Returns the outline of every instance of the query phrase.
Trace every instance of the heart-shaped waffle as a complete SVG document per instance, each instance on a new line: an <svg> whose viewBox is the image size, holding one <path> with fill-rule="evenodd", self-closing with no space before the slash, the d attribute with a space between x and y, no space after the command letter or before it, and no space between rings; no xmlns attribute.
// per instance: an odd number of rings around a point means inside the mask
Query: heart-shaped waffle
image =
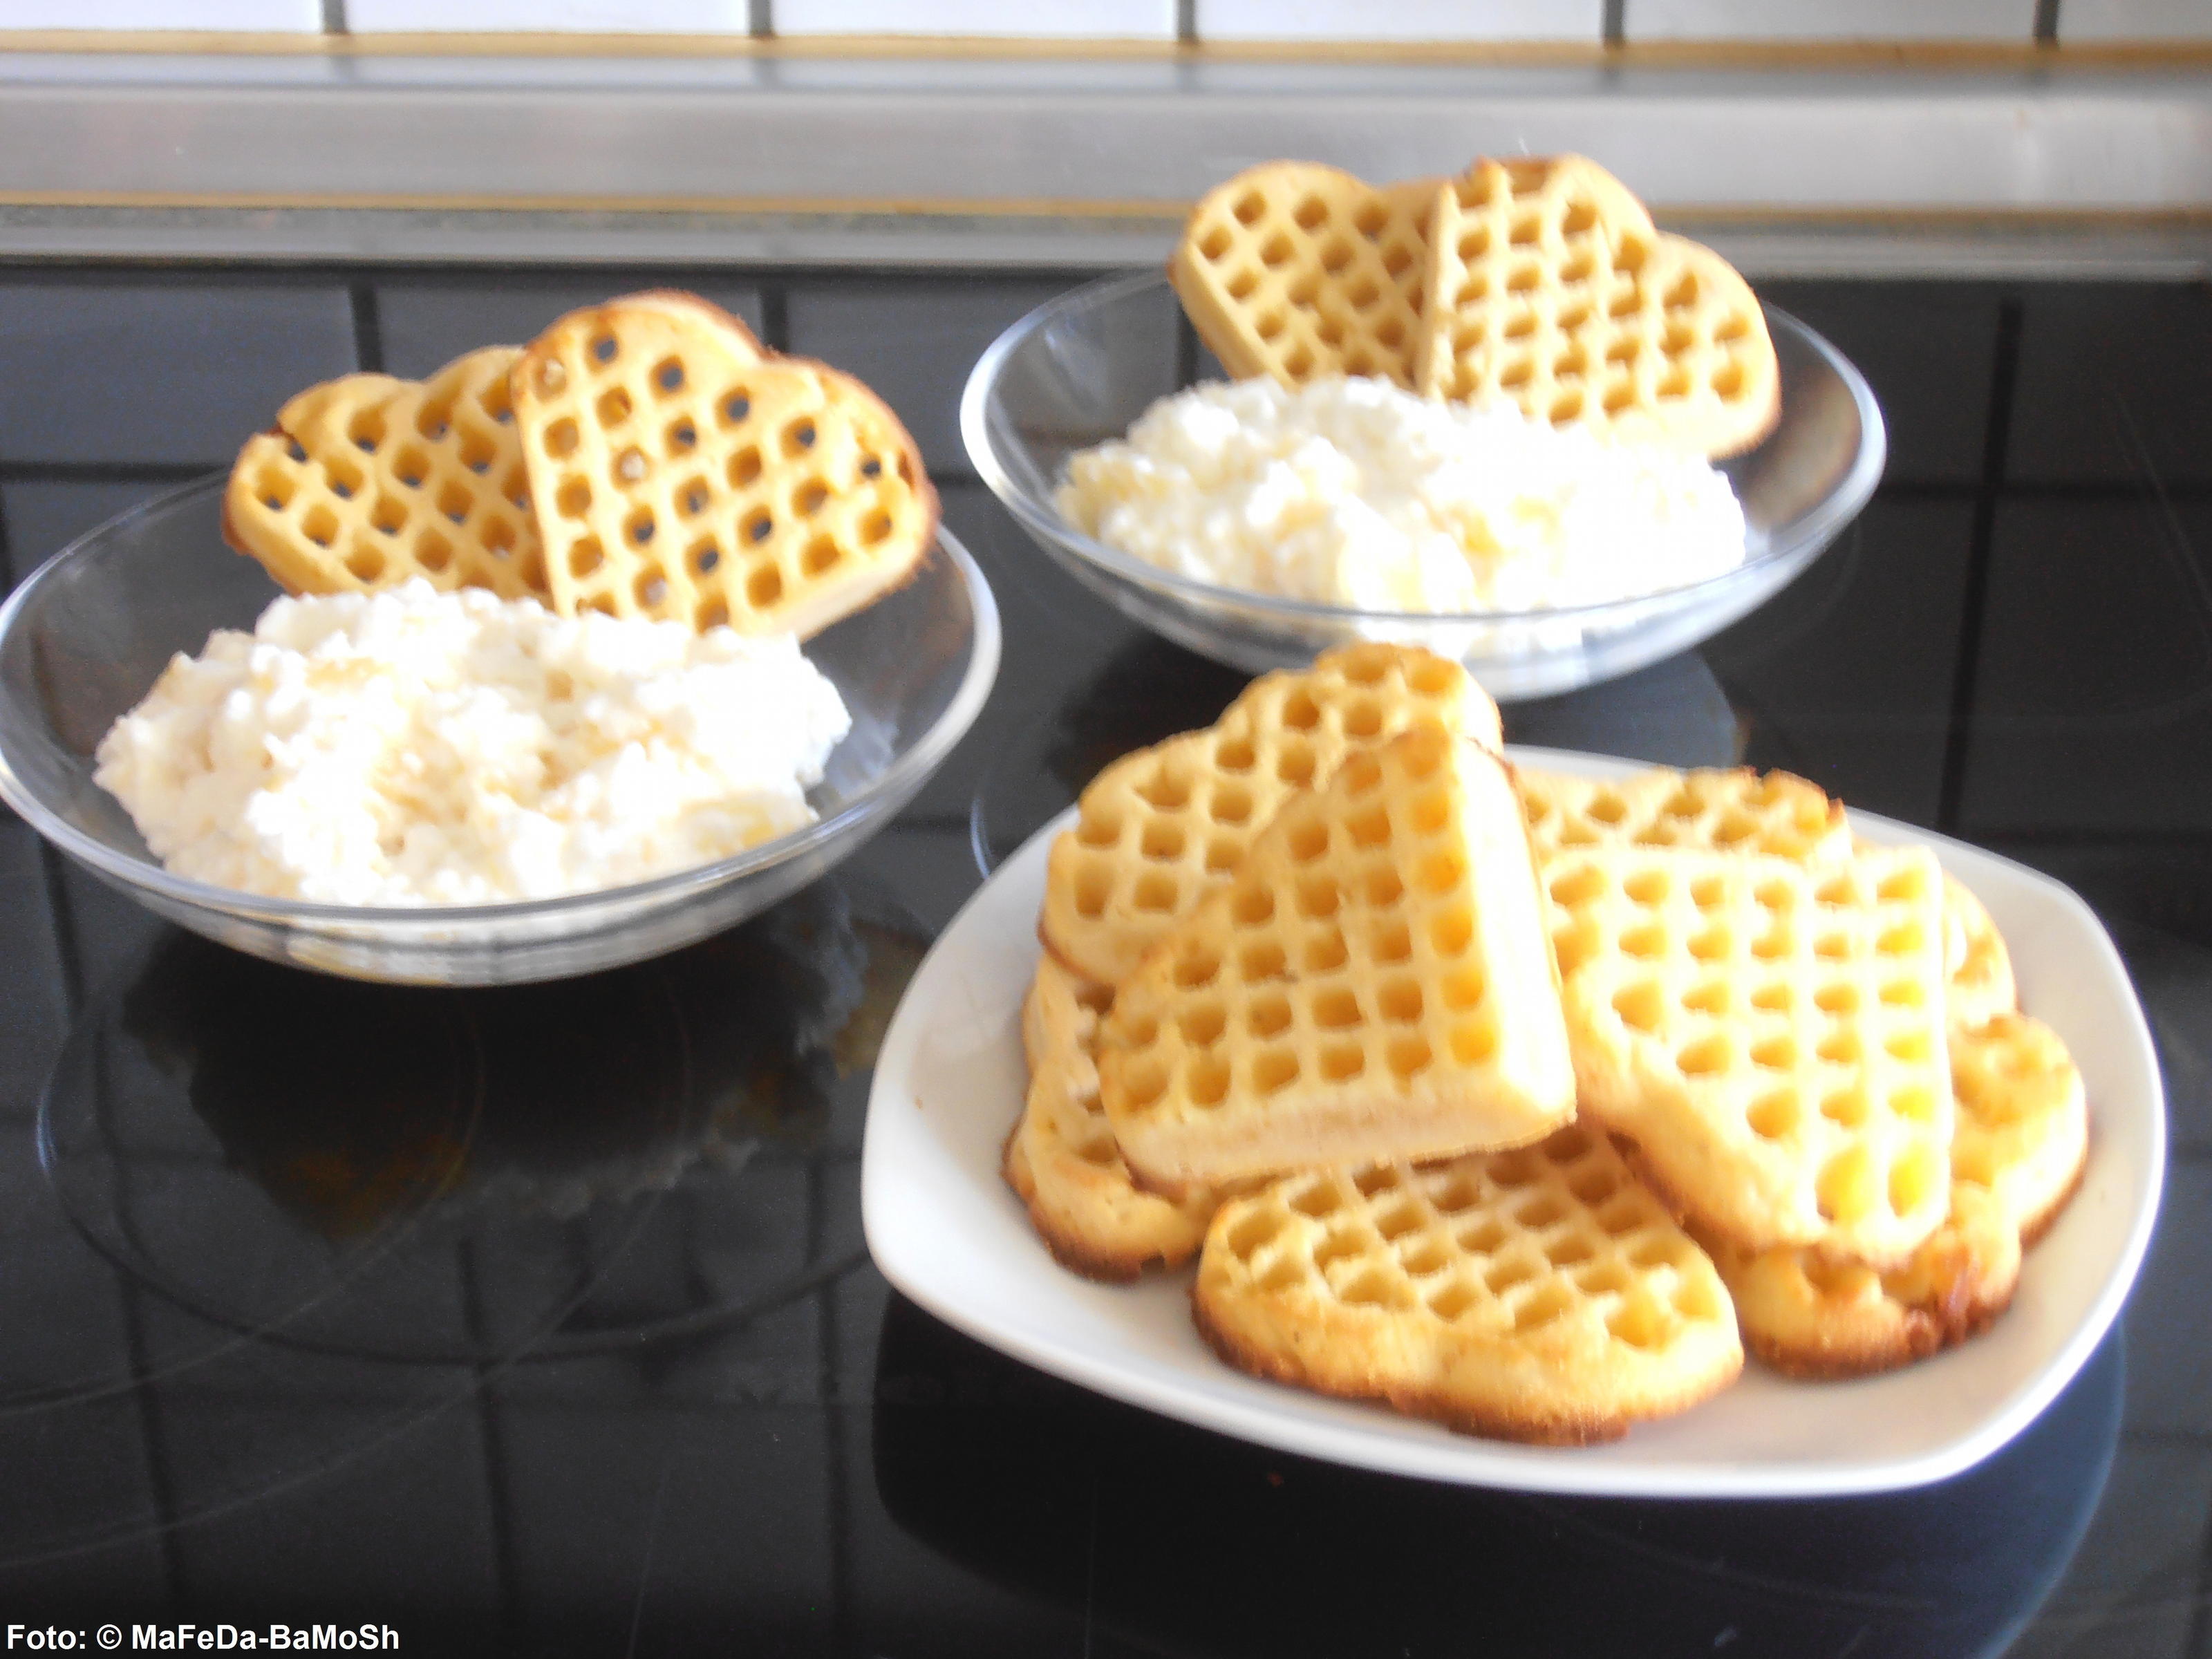
<svg viewBox="0 0 2212 1659"><path fill-rule="evenodd" d="M1419 1159L1530 1143L1574 1116L1575 1083L1528 841L1504 761L1463 738L1427 720L1350 755L1327 781L1291 795L1243 855L1232 877L1177 923L1121 986L1101 1028L1097 1063L1102 1101L1124 1159L1139 1184L1165 1190L1381 1157Z"/></svg>
<svg viewBox="0 0 2212 1659"><path fill-rule="evenodd" d="M223 533L229 544L258 561L289 592L324 593L386 588L418 575L443 591L479 586L506 599L547 597L544 565L522 453L510 410L508 374L520 352L514 347L491 347L460 357L423 383L359 374L310 387L284 404L274 430L249 438L234 466L224 499Z"/></svg>
<svg viewBox="0 0 2212 1659"><path fill-rule="evenodd" d="M1082 793L1080 823L1055 840L1049 865L1039 933L1048 950L1085 976L1112 986L1134 972L1144 955L1210 893L1226 884L1250 845L1289 796L1330 776L1350 752L1385 740L1421 720L1432 719L1494 750L1501 747L1498 711L1462 666L1416 647L1370 641L1325 652L1310 669L1278 671L1255 681L1209 730L1187 733L1124 757L1100 773Z"/></svg>
<svg viewBox="0 0 2212 1659"><path fill-rule="evenodd" d="M1941 871L1926 848L1872 848L1838 863L1810 866L1765 854L1711 853L1671 847L1588 846L1556 853L1542 865L1582 1112L1637 1143L1646 1178L1709 1236L1751 1251L1800 1244L1887 1269L1904 1261L1946 1214L1954 1113L1943 1022L1944 966Z"/></svg>
<svg viewBox="0 0 2212 1659"><path fill-rule="evenodd" d="M1425 305L1416 351L1415 385L1425 395L1468 401L1510 400L1531 417L1656 441L1714 457L1735 453L1758 442L1779 414L1778 368L1759 305L1741 277L1708 248L1656 230L1642 205L1604 169L1577 155L1482 161L1437 195L1426 235Z"/></svg>
<svg viewBox="0 0 2212 1659"><path fill-rule="evenodd" d="M725 623L743 633L810 635L909 579L934 534L938 504L913 441L890 410L856 380L818 362L768 355L738 320L690 295L653 293L624 298L564 316L532 344L514 369L514 397L556 610L682 620L701 629Z"/></svg>
<svg viewBox="0 0 2212 1659"><path fill-rule="evenodd" d="M1431 179L1376 188L1339 169L1315 163L1273 161L1243 171L1201 198L1191 215L1169 266L1170 279L1200 336L1236 379L1270 374L1288 386L1328 375L1376 375L1413 388L1425 263L1425 228L1439 185Z"/></svg>
<svg viewBox="0 0 2212 1659"><path fill-rule="evenodd" d="M1229 1364L1261 1376L1352 1399L1376 1399L1465 1432L1535 1443L1581 1443L1618 1437L1637 1421L1683 1411L1735 1381L1743 1362L1733 1308L1711 1261L1632 1176L1603 1135L1571 1125L1533 1147L1412 1167L1391 1163L1298 1172L1218 1209L1206 1237L1192 1301L1200 1331Z"/></svg>

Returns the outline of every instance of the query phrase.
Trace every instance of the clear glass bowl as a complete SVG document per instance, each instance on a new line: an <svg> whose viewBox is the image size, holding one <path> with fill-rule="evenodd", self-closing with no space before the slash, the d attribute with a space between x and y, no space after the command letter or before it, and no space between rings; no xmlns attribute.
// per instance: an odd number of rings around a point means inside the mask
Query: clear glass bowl
<svg viewBox="0 0 2212 1659"><path fill-rule="evenodd" d="M1462 661L1495 698L1543 696L1622 675L1700 641L1759 605L1802 572L1863 507L1883 471L1887 438L1879 409L1863 376L1831 345L1795 319L1768 307L1765 314L1779 360L1783 407L1776 428L1758 447L1721 464L1745 509L1750 538L1745 562L1731 572L1674 590L1599 605L1517 613L1384 613L1254 593L1173 574L1082 534L1062 518L1052 500L1073 453L1121 435L1152 402L1190 382L1195 367L1180 359L1177 304L1163 273L1143 272L1094 282L1048 302L1014 324L981 356L964 390L961 429L977 473L1047 554L1121 611L1168 638L1249 672L1305 664L1322 649L1358 639L1387 638L1419 644Z"/></svg>
<svg viewBox="0 0 2212 1659"><path fill-rule="evenodd" d="M91 755L109 726L142 698L174 653L197 653L216 628L248 628L278 590L257 564L227 548L218 529L223 478L216 476L149 502L94 530L50 559L0 607L0 798L89 872L185 927L255 955L367 980L443 984L514 983L583 974L664 952L738 923L825 872L883 827L936 770L983 707L1000 660L1000 619L989 588L969 554L945 532L908 586L807 641L807 654L836 686L853 716L853 731L832 754L823 784L810 794L818 822L726 860L621 888L546 900L471 907L368 908L264 898L170 874L154 859L122 806L94 782Z"/></svg>

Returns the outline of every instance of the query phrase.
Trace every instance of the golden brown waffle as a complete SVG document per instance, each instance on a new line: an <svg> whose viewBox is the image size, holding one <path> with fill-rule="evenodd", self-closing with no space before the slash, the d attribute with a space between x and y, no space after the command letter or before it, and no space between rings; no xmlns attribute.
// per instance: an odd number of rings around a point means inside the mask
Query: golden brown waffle
<svg viewBox="0 0 2212 1659"><path fill-rule="evenodd" d="M1776 1250L1749 1255L1716 1247L1713 1256L1735 1297L1745 1342L1762 1359L1790 1375L1828 1376L1859 1375L1899 1366L1978 1333L2008 1306L2017 1283L2021 1251L2049 1226L2074 1190L2087 1163L2087 1114L2081 1079L2060 1039L2046 1027L2017 1014L2002 1013L1976 1028L1954 1024L1948 1040L1956 1105L1950 1212L1901 1269L1881 1273L1859 1263L1827 1261L1809 1250Z"/></svg>
<svg viewBox="0 0 2212 1659"><path fill-rule="evenodd" d="M2087 1114L2082 1080L2062 1040L2049 1027L2025 1016L2005 1012L1975 1028L1954 1026L1949 1041L1957 1117L1952 1154L1954 1179L1987 1188L2007 1220L2029 1244L2041 1237L2071 1196L2087 1165Z"/></svg>
<svg viewBox="0 0 2212 1659"><path fill-rule="evenodd" d="M912 441L889 409L856 380L812 361L767 356L739 321L690 295L647 293L568 314L534 341L514 371L514 397L556 610L680 620L701 629L726 623L743 633L810 635L909 580L934 536L938 503Z"/></svg>
<svg viewBox="0 0 2212 1659"><path fill-rule="evenodd" d="M2008 950L1984 905L1962 884L1947 874L1945 880L1945 924L1948 1018L1953 1029L1979 1027L2018 1008L2015 983Z"/></svg>
<svg viewBox="0 0 2212 1659"><path fill-rule="evenodd" d="M1040 933L1049 950L1085 977L1110 985L1128 977L1146 951L1223 884L1287 796L1331 775L1349 752L1393 736L1418 719L1434 719L1495 749L1498 742L1498 709L1461 665L1414 647L1368 643L1328 651L1308 671L1283 671L1255 681L1210 730L1182 736L1124 757L1100 773L1081 796L1079 823L1056 840L1050 856Z"/></svg>
<svg viewBox="0 0 2212 1659"><path fill-rule="evenodd" d="M1657 768L1620 781L1601 781L1523 768L1516 769L1516 784L1538 856L1582 846L1629 845L1761 853L1811 863L1849 855L1851 844L1843 806L1810 782L1784 772L1740 769L1683 771Z"/></svg>
<svg viewBox="0 0 2212 1659"><path fill-rule="evenodd" d="M1245 170L1200 199L1168 266L1170 278L1199 335L1236 380L1270 374L1287 386L1333 375L1374 375L1412 390L1427 252L1424 231L1440 185L1428 179L1377 188L1336 168L1309 162L1273 161Z"/></svg>
<svg viewBox="0 0 2212 1659"><path fill-rule="evenodd" d="M284 404L274 430L248 440L233 468L223 501L223 533L229 544L258 561L291 593L328 593L382 589L419 576L442 591L478 586L507 599L547 597L546 573L521 448L509 404L508 371L520 353L511 347L492 347L462 356L422 383L360 374L310 387Z"/></svg>
<svg viewBox="0 0 2212 1659"><path fill-rule="evenodd" d="M1482 161L1438 193L1431 216L1415 385L1424 395L1475 402L1510 401L1533 418L1654 441L1717 457L1741 452L1764 438L1779 413L1779 370L1759 305L1741 276L1706 247L1655 230L1642 207L1604 170L1579 156Z"/></svg>
<svg viewBox="0 0 2212 1659"><path fill-rule="evenodd" d="M1869 1374L1900 1367L1979 1333L2008 1305L2017 1284L2021 1261L2020 1235L1988 1189L1961 1181L1952 1187L1950 1208L1943 1222L1899 1268L1882 1273L1862 1263L1829 1261L1810 1249L1778 1249L1747 1255L1716 1246L1712 1256L1733 1297L1742 1339L1751 1352L1774 1369L1796 1376L1832 1378Z"/></svg>
<svg viewBox="0 0 2212 1659"><path fill-rule="evenodd" d="M1529 1442L1577 1444L1620 1437L1633 1422L1682 1411L1717 1392L1739 1374L1742 1358L1728 1294L1708 1258L1636 1182L1602 1135L1575 1126L1531 1148L1411 1168L1394 1164L1293 1175L1222 1206L1208 1231L1193 1297L1198 1326L1224 1360L1249 1372L1334 1395L1380 1401L1465 1432Z"/></svg>
<svg viewBox="0 0 2212 1659"><path fill-rule="evenodd" d="M1532 1142L1572 1117L1575 1090L1528 843L1504 763L1493 754L1431 723L1351 756L1328 784L1294 794L1249 848L1230 884L1208 896L1118 989L1100 1036L1101 1096L1123 1156L1140 1184L1170 1189L1367 1158L1437 1157Z"/></svg>
<svg viewBox="0 0 2212 1659"><path fill-rule="evenodd" d="M1210 1191L1197 1190L1175 1203L1138 1189L1129 1178L1099 1105L1093 1059L1097 1019L1111 994L1077 981L1048 958L1041 963L1024 1008L1024 1030L1032 1075L1024 1114L1006 1145L1003 1176L1025 1204L1034 1227L1059 1261L1085 1276L1114 1281L1133 1279L1149 1265L1176 1266L1196 1252L1218 1200Z"/></svg>
<svg viewBox="0 0 2212 1659"><path fill-rule="evenodd" d="M1023 1005L1022 1031L1026 1062L1033 1074L1050 1058L1078 1054L1087 1059L1095 1049L1097 1023L1112 1003L1112 988L1081 977L1048 957L1041 961Z"/></svg>
<svg viewBox="0 0 2212 1659"><path fill-rule="evenodd" d="M1869 849L1840 864L1811 866L1770 856L1602 846L1557 853L1543 866L1583 1109L1636 1142L1643 1169L1703 1233L1747 1250L1807 1244L1881 1267L1902 1263L1944 1218L1954 1112L1945 1041L1941 872L1926 849Z"/></svg>

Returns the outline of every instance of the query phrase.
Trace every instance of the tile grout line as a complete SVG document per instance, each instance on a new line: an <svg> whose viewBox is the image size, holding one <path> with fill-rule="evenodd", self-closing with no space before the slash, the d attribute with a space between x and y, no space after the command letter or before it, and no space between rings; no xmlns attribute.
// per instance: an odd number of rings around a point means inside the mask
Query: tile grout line
<svg viewBox="0 0 2212 1659"><path fill-rule="evenodd" d="M787 296L784 283L763 281L759 286L762 343L774 351L786 352L789 351L789 329Z"/></svg>
<svg viewBox="0 0 2212 1659"><path fill-rule="evenodd" d="M850 1534L852 1507L847 1486L853 1474L843 1443L847 1424L840 1373L842 1357L836 1301L842 1273L827 1279L816 1293L818 1377L828 1503L829 1549L828 1571L833 1644L838 1653L854 1651L855 1632L851 1604L853 1547ZM821 1264L827 1246L829 1190L825 1170L817 1158L807 1159L808 1212L805 1255L811 1270Z"/></svg>
<svg viewBox="0 0 2212 1659"><path fill-rule="evenodd" d="M179 1519L167 1438L157 1404L146 1329L146 1291L117 1263L109 1261L121 1308L132 1384L131 1395L145 1455L149 1493L158 1523L159 1548L168 1603L173 1607L184 1605L188 1583L177 1540ZM116 1147L106 1052L104 1044L94 1049L94 1097L101 1138L112 1155ZM118 1215L131 1247L139 1247L133 1220L126 1213Z"/></svg>
<svg viewBox="0 0 2212 1659"><path fill-rule="evenodd" d="M2057 827L2034 829L2008 828L1999 825L1978 832L1976 843L1993 848L2006 847L2082 851L2117 850L2175 852L2203 851L2206 840L2203 830L2121 827L2112 829Z"/></svg>
<svg viewBox="0 0 2212 1659"><path fill-rule="evenodd" d="M491 1525L493 1556L501 1607L501 1624L511 1640L521 1634L522 1609L513 1525L508 1514L507 1449L503 1419L491 1383L496 1369L480 1362L471 1366L488 1509ZM480 1265L474 1240L462 1239L456 1247L465 1325L471 1340L481 1347L487 1346L489 1326L485 1313Z"/></svg>
<svg viewBox="0 0 2212 1659"><path fill-rule="evenodd" d="M1936 827L1946 834L1956 834L1970 740L1984 623L1995 520L2005 480L2024 305L2017 293L2000 301L1980 484L1975 497L1965 588L1961 597L1959 656L1954 672Z"/></svg>
<svg viewBox="0 0 2212 1659"><path fill-rule="evenodd" d="M384 372L383 347L376 289L373 282L357 279L348 284L348 289L357 370L365 373Z"/></svg>
<svg viewBox="0 0 2212 1659"><path fill-rule="evenodd" d="M2198 1545L2199 1564L2195 1603L2189 1626L2188 1640L2183 1650L2192 1655L2205 1652L2208 1635L2212 1635L2212 1604L2207 1601L2207 1590L2212 1588L2212 1528L2207 1528L2200 1535Z"/></svg>

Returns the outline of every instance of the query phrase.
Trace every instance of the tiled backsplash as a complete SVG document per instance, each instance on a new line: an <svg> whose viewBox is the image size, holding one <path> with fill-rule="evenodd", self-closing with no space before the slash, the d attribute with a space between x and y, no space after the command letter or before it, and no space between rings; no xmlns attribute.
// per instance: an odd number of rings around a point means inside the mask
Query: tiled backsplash
<svg viewBox="0 0 2212 1659"><path fill-rule="evenodd" d="M318 33L327 22L321 0L73 0L65 6L58 0L0 0L0 29L208 30L267 33Z"/></svg>
<svg viewBox="0 0 2212 1659"><path fill-rule="evenodd" d="M1029 0L0 0L0 31L78 29L377 33L552 33L811 36L884 35L1221 41L1846 41L1850 42L2212 40L2212 4L2206 0L1061 0L1045 7Z"/></svg>
<svg viewBox="0 0 2212 1659"><path fill-rule="evenodd" d="M1626 0L1623 30L1646 40L2018 40L2033 37L2036 21L2035 0L1809 0L1778 4L1775 0Z"/></svg>
<svg viewBox="0 0 2212 1659"><path fill-rule="evenodd" d="M1197 39L1231 41L1283 40L1310 41L1376 40L1442 41L1560 40L1599 40L1605 32L1603 0L1395 0L1386 5L1365 0L1195 0L1193 24Z"/></svg>
<svg viewBox="0 0 2212 1659"><path fill-rule="evenodd" d="M751 26L748 0L468 0L456 6L452 0L345 0L341 20L349 31L361 33L444 31L696 33L746 33Z"/></svg>

